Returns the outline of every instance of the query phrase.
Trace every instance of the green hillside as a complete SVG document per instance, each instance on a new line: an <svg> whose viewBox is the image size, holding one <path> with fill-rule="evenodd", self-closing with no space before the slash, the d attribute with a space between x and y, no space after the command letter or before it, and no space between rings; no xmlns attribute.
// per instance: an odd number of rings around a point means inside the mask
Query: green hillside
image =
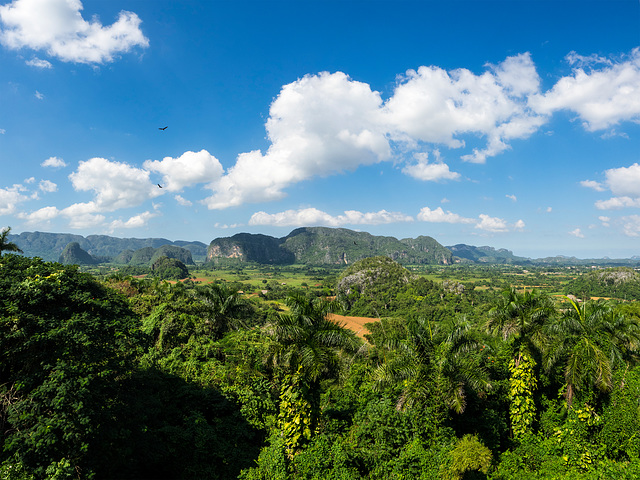
<svg viewBox="0 0 640 480"><path fill-rule="evenodd" d="M224 258L235 258L241 261L274 264L348 265L364 258L376 256L385 256L404 264L452 264L452 255L448 250L431 237L422 236L415 239L407 239L399 240L393 237L375 236L366 232L359 232L342 228L306 227L293 230L289 235L280 239L264 235L255 235L246 233L213 240L209 247L207 259L211 261Z"/></svg>

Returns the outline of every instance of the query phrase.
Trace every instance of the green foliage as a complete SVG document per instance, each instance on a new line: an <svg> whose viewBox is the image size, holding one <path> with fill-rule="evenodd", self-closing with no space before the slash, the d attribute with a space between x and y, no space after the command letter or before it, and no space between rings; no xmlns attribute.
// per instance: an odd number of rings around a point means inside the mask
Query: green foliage
<svg viewBox="0 0 640 480"><path fill-rule="evenodd" d="M177 259L161 256L154 261L151 266L152 274L155 277L164 280L180 280L189 277L189 272L184 263Z"/></svg>
<svg viewBox="0 0 640 480"><path fill-rule="evenodd" d="M302 365L296 374L285 376L282 389L280 396L280 411L278 417L278 427L284 440L284 446L288 457L291 458L302 449L302 447L311 440L313 424L312 406L309 400L309 388L301 374Z"/></svg>
<svg viewBox="0 0 640 480"><path fill-rule="evenodd" d="M527 354L521 353L519 357L512 359L509 363L510 378L509 383L509 395L510 403L509 414L511 422L511 428L515 438L519 439L532 432L532 428L536 415L536 408L533 396L533 393L537 385L537 381L534 371L535 361Z"/></svg>
<svg viewBox="0 0 640 480"><path fill-rule="evenodd" d="M623 267L618 267L594 271L577 277L566 285L564 290L567 295L571 294L583 299L591 297L610 297L628 300L640 300L640 275L631 268Z"/></svg>
<svg viewBox="0 0 640 480"><path fill-rule="evenodd" d="M457 480L462 479L467 472L479 471L485 474L487 474L491 465L492 457L492 452L486 447L482 443L476 435L466 435L457 441L454 447L451 451L451 462L448 466L444 477L453 480Z"/></svg>
<svg viewBox="0 0 640 480"><path fill-rule="evenodd" d="M4 400L0 417L8 434L4 440L4 450L15 456L37 475L42 475L49 464L66 458L76 469L88 465L93 454L93 448L104 433L103 427L111 422L111 405L118 392L118 386L134 367L134 359L140 344L136 318L123 298L96 282L90 275L79 273L76 267L42 262L38 259L11 256L3 257L0 268L0 383Z"/></svg>
<svg viewBox="0 0 640 480"><path fill-rule="evenodd" d="M23 253L21 249L14 242L10 242L8 239L11 229L11 227L5 227L0 233L0 257L3 251Z"/></svg>

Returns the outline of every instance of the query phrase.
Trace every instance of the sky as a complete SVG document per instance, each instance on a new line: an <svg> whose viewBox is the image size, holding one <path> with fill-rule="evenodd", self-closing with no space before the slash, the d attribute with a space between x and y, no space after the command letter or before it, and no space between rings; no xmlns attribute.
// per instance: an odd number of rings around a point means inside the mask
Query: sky
<svg viewBox="0 0 640 480"><path fill-rule="evenodd" d="M509 249L516 255L534 258L563 255L587 258L640 256L640 2L636 0L486 0L463 1L357 0L237 0L0 0L0 228L10 226L13 234L33 231L209 242L244 231L282 237L301 226L341 227L400 239L428 235L444 245L465 244Z"/></svg>

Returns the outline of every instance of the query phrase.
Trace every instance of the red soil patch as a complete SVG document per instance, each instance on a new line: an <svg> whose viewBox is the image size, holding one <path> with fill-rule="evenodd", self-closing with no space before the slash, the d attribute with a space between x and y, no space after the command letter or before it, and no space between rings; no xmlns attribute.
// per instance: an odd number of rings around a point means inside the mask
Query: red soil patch
<svg viewBox="0 0 640 480"><path fill-rule="evenodd" d="M355 332L359 337L363 338L365 334L370 333L368 329L364 326L366 323L370 323L380 321L376 318L361 317L345 316L334 314L329 314L328 317L331 320L342 325L347 328Z"/></svg>

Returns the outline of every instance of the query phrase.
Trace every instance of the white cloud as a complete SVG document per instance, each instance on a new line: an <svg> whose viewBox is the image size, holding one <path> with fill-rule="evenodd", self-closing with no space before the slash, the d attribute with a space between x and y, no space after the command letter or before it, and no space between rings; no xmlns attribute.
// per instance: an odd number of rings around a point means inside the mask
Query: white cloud
<svg viewBox="0 0 640 480"><path fill-rule="evenodd" d="M532 96L528 102L540 114L550 114L558 110L569 110L575 112L583 122L584 128L590 131L602 130L616 125L623 121L640 121L640 49L636 47L624 61L615 62L595 57L581 57L574 53L570 54L569 60L578 64L570 76L561 78L549 92ZM605 64L601 69L583 70L582 65Z"/></svg>
<svg viewBox="0 0 640 480"><path fill-rule="evenodd" d="M54 206L47 206L39 209L33 212L28 214L23 213L17 214L18 218L24 219L29 226L48 226L49 222L60 214L60 211Z"/></svg>
<svg viewBox="0 0 640 480"><path fill-rule="evenodd" d="M623 225L623 231L625 235L632 237L640 237L640 215L629 215L631 216L622 217Z"/></svg>
<svg viewBox="0 0 640 480"><path fill-rule="evenodd" d="M599 192L602 192L606 190L600 183L595 181L589 180L585 180L580 182L581 185L588 188L591 188Z"/></svg>
<svg viewBox="0 0 640 480"><path fill-rule="evenodd" d="M448 211L445 213L441 207L432 210L428 207L422 208L416 218L421 221L435 223L454 223L471 224L476 223L476 220L470 218L466 218L454 213Z"/></svg>
<svg viewBox="0 0 640 480"><path fill-rule="evenodd" d="M4 135L6 132L6 130L1 128L0 129L0 134Z"/></svg>
<svg viewBox="0 0 640 480"><path fill-rule="evenodd" d="M96 194L94 200L86 204L92 208L91 213L102 211L110 211L139 205L145 201L163 194L162 190L150 182L148 171L136 168L123 163L115 162L102 158L96 157L80 163L77 170L68 176L75 190L82 191L92 191Z"/></svg>
<svg viewBox="0 0 640 480"><path fill-rule="evenodd" d="M294 226L310 226L319 225L335 227L346 225L374 225L413 221L413 218L398 212L387 212L385 209L378 212L362 212L351 210L345 211L343 215L334 216L315 208L306 208L297 210L289 210L273 214L269 214L263 211L257 212L253 214L249 221L249 225Z"/></svg>
<svg viewBox="0 0 640 480"><path fill-rule="evenodd" d="M180 206L192 206L192 202L184 198L180 195L175 195L174 197Z"/></svg>
<svg viewBox="0 0 640 480"><path fill-rule="evenodd" d="M34 94L37 99L41 100L45 98L44 94L36 90L35 94Z"/></svg>
<svg viewBox="0 0 640 480"><path fill-rule="evenodd" d="M57 191L57 186L55 183L48 180L41 180L39 184L39 189L44 192L48 193Z"/></svg>
<svg viewBox="0 0 640 480"><path fill-rule="evenodd" d="M188 151L184 153L178 158L166 157L161 161L154 161L148 160L144 162L143 167L153 172L157 172L163 175L162 179L163 187L170 191L180 191L184 188L200 183L212 183L219 180L223 172L223 168L218 159L205 150L197 152Z"/></svg>
<svg viewBox="0 0 640 480"><path fill-rule="evenodd" d="M436 163L429 163L428 154L423 152L414 154L414 158L416 158L417 163L405 166L402 170L404 173L419 180L429 181L452 180L456 180L460 178L460 173L449 171L449 166L439 160L438 152L436 151Z"/></svg>
<svg viewBox="0 0 640 480"><path fill-rule="evenodd" d="M525 53L511 58L492 68L493 72L476 75L464 68L448 72L437 67L420 67L417 71L409 70L399 83L384 109L391 133L395 140L413 142L420 141L446 145L450 148L459 148L466 145L459 135L470 134L487 136L487 148L461 157L465 160L483 164L487 157L495 155L508 148L506 141L516 138L525 138L535 131L546 119L530 113L526 106L526 100L523 96L537 91L539 87L539 78L529 54Z"/></svg>
<svg viewBox="0 0 640 480"><path fill-rule="evenodd" d="M582 233L580 228L576 228L575 230L569 232L569 234L578 238L585 238L584 234Z"/></svg>
<svg viewBox="0 0 640 480"><path fill-rule="evenodd" d="M600 192L610 190L615 196L606 200L599 200L594 204L599 210L618 209L627 207L640 207L640 165L636 163L628 167L624 167L609 169L604 172L605 176L605 181L601 183L589 180L582 181L581 185L592 188Z"/></svg>
<svg viewBox="0 0 640 480"><path fill-rule="evenodd" d="M66 167L66 163L60 158L54 156L47 159L41 163L41 166L46 167L54 167L52 168Z"/></svg>
<svg viewBox="0 0 640 480"><path fill-rule="evenodd" d="M596 208L602 210L619 209L629 207L640 207L640 198L633 198L626 196L621 197L613 197L607 200L600 200L595 203Z"/></svg>
<svg viewBox="0 0 640 480"><path fill-rule="evenodd" d="M141 19L133 12L121 11L116 22L109 26L103 26L95 16L89 23L83 19L81 13L83 6L80 0L15 0L10 3L0 7L0 21L4 24L4 28L0 33L0 40L6 47L14 49L28 48L39 51L46 51L48 55L55 57L65 62L88 63L103 63L113 61L115 55L129 51L136 46L147 47L149 42L140 29Z"/></svg>
<svg viewBox="0 0 640 480"><path fill-rule="evenodd" d="M524 221L520 219L514 224L514 228L517 230L523 230L525 227L526 226Z"/></svg>
<svg viewBox="0 0 640 480"><path fill-rule="evenodd" d="M551 213L553 209L551 208L553 207L547 207L546 211L547 213Z"/></svg>
<svg viewBox="0 0 640 480"><path fill-rule="evenodd" d="M640 197L640 164L635 163L629 167L624 167L606 170L605 173L607 185L613 194L617 196L625 196Z"/></svg>
<svg viewBox="0 0 640 480"><path fill-rule="evenodd" d="M116 229L125 228L139 228L144 226L148 224L149 220L155 217L159 216L159 214L148 211L142 213L131 217L127 221L117 220L113 221L110 225L110 230L112 231Z"/></svg>
<svg viewBox="0 0 640 480"><path fill-rule="evenodd" d="M495 217L491 217L485 214L479 214L480 221L477 223L475 228L495 233L507 232L509 229L506 221L502 219Z"/></svg>
<svg viewBox="0 0 640 480"><path fill-rule="evenodd" d="M517 200L517 199L516 195L512 195L508 194L504 196L507 196L505 197L510 199L514 202L518 201Z"/></svg>
<svg viewBox="0 0 640 480"><path fill-rule="evenodd" d="M48 69L52 68L52 64L49 61L41 59L34 57L34 58L25 62L27 65L35 67L44 69Z"/></svg>
<svg viewBox="0 0 640 480"><path fill-rule="evenodd" d="M106 218L104 215L96 214L97 207L94 202L88 202L86 203L80 203L74 204L60 211L60 214L68 218L70 227L78 229L95 227L103 224Z"/></svg>
<svg viewBox="0 0 640 480"><path fill-rule="evenodd" d="M14 213L18 204L27 200L29 198L21 193L19 193L25 190L24 186L16 184L11 187L5 188L0 188L0 215L6 215Z"/></svg>
<svg viewBox="0 0 640 480"><path fill-rule="evenodd" d="M324 72L318 75L308 75L290 84L284 86L270 108L270 116L266 123L267 135L272 144L264 155L260 150L239 154L236 163L212 188L215 193L204 202L211 209L220 209L244 203L278 199L284 196L283 189L291 184L319 175L327 175L355 169L361 165L370 165L391 158L391 150L383 128L380 110L382 101L378 92L373 92L367 84L354 81L342 72L331 74Z"/></svg>

